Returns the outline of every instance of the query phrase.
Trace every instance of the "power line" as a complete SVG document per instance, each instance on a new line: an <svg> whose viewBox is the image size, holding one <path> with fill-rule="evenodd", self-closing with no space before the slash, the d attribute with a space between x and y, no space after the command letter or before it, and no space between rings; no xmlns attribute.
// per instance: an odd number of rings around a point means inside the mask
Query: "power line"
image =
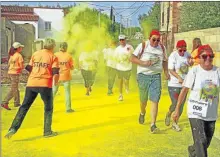
<svg viewBox="0 0 220 157"><path fill-rule="evenodd" d="M116 15L117 15L127 10L127 9L125 9L119 12L116 12L115 16ZM128 9L130 8L136 4L136 2L134 2Z"/></svg>
<svg viewBox="0 0 220 157"><path fill-rule="evenodd" d="M137 9L129 15L127 16L123 16L126 18L128 18L129 16L129 18L136 14L140 9L141 8L144 6L142 5L146 2L144 2L137 8L139 9Z"/></svg>
<svg viewBox="0 0 220 157"><path fill-rule="evenodd" d="M117 8L114 7L115 10L126 9L135 9L140 7L138 5L137 7L133 7L131 8L127 7L119 8L115 7ZM148 7L152 7L152 5L151 5L145 4L147 5L143 5L143 7L148 6Z"/></svg>
<svg viewBox="0 0 220 157"><path fill-rule="evenodd" d="M109 8L110 10L110 6L97 5L97 4L90 3L88 4L100 7Z"/></svg>

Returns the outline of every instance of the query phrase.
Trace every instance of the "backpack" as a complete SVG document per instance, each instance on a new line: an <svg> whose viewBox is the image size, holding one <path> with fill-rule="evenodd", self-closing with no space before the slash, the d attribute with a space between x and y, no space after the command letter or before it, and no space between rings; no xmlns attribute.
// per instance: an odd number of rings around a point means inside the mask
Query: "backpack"
<svg viewBox="0 0 220 157"><path fill-rule="evenodd" d="M144 51L146 44L144 40L142 43L142 48L141 52L138 56L138 59L140 59L144 52ZM163 45L162 44L158 44L161 46L163 53L164 55L165 53L165 49Z"/></svg>

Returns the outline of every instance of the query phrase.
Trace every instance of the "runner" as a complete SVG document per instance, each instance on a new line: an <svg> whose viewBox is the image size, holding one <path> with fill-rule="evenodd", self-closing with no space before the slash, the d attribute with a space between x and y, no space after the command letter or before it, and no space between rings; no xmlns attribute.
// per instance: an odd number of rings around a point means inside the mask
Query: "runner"
<svg viewBox="0 0 220 157"><path fill-rule="evenodd" d="M164 70L166 80L170 77L168 72L167 57L164 46L160 43L160 35L159 31L155 30L153 30L150 34L149 40L139 44L137 48L135 50L131 58L131 60L133 63L138 65L137 70L137 79L139 88L140 100L140 106L141 112L139 118L139 124L143 124L145 120L146 107L148 99L148 96L151 102L151 125L150 129L152 133L155 133L158 129L156 125L156 121L158 110L158 104L160 99L161 93L161 73L163 68Z"/></svg>
<svg viewBox="0 0 220 157"><path fill-rule="evenodd" d="M113 93L112 89L113 89L114 84L117 72L116 67L117 62L116 61L115 50L115 46L116 46L115 42L112 41L109 47L110 48L107 48L103 50L104 52L104 59L107 67L108 77L108 91L107 95L112 95Z"/></svg>
<svg viewBox="0 0 220 157"><path fill-rule="evenodd" d="M86 91L86 95L89 96L92 91L92 87L94 83L96 73L98 62L97 53L94 51L90 52L83 52L80 54L79 61L79 66L81 70L82 75L84 80Z"/></svg>
<svg viewBox="0 0 220 157"><path fill-rule="evenodd" d="M166 115L165 123L168 127L170 125L170 121L171 115L174 111L175 110L178 98L179 95L182 88L182 84L184 79L188 72L189 66L191 66L193 64L190 59L191 57L189 52L187 52L187 45L185 41L183 40L179 40L176 45L177 50L171 53L168 60L168 67L171 79L168 82L168 89L170 98L172 103L167 114ZM176 122L173 122L172 127L173 129L177 131L181 131L180 127L179 126ZM180 115L182 114L183 108L185 101L186 98L185 98L181 105L180 111Z"/></svg>
<svg viewBox="0 0 220 157"><path fill-rule="evenodd" d="M117 59L117 61L116 68L118 72L119 84L119 93L120 93L118 101L123 101L123 82L125 83L125 87L127 94L129 91L129 81L131 74L132 67L132 63L130 62L130 58L134 50L132 46L128 44L126 44L126 39L125 35L121 35L119 36L120 44L116 49L115 51L115 55Z"/></svg>
<svg viewBox="0 0 220 157"><path fill-rule="evenodd" d="M44 49L38 51L33 54L29 63L30 64L25 67L26 70L30 72L26 88L25 95L23 102L17 113L9 130L5 137L9 139L17 132L21 125L28 111L39 93L40 93L42 99L44 103L44 137L49 137L58 135L57 134L57 133L52 131L51 128L52 123L53 107L53 101L52 84L57 85L57 84L59 77L58 59L54 56L53 51L55 47L55 42L53 39L47 38L45 41L44 45Z"/></svg>
<svg viewBox="0 0 220 157"><path fill-rule="evenodd" d="M198 65L200 60L198 54L198 47L202 45L200 38L194 38L193 41L193 49L191 55L192 58L194 63L193 66Z"/></svg>
<svg viewBox="0 0 220 157"><path fill-rule="evenodd" d="M74 112L74 111L71 107L71 70L73 70L74 66L73 60L72 57L67 51L68 46L66 42L64 42L60 44L60 51L54 54L58 58L60 71L59 72L59 82L57 86L53 86L53 96L55 97L56 94L58 90L60 84L62 83L64 87L65 91L65 101L66 111L67 113Z"/></svg>
<svg viewBox="0 0 220 157"><path fill-rule="evenodd" d="M173 115L173 120L176 121L179 119L181 105L185 98L190 88L191 91L189 98L187 107L188 117L190 122L194 144L188 147L188 150L190 157L208 157L207 150L210 144L214 133L215 127L215 123L217 119L218 108L219 100L220 76L220 69L213 65L213 60L214 56L213 51L209 45L203 45L198 48L198 52L200 60L200 64L191 68L184 81L183 85L183 89L182 89L177 102L177 106Z"/></svg>
<svg viewBox="0 0 220 157"><path fill-rule="evenodd" d="M19 88L19 77L24 67L24 61L22 56L21 53L24 46L25 45L21 45L19 42L15 42L10 49L9 54L9 59L8 64L9 68L8 70L8 74L11 80L11 88L2 102L1 106L6 109L9 110L11 110L8 105L10 100L13 98L14 98L14 107L19 107L20 105L20 92L18 88Z"/></svg>

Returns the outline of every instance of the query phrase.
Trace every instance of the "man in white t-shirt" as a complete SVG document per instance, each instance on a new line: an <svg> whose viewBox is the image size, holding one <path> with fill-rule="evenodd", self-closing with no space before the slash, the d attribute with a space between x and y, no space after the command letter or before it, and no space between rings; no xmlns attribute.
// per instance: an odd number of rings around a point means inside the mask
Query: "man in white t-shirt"
<svg viewBox="0 0 220 157"><path fill-rule="evenodd" d="M183 40L179 40L176 45L177 50L171 53L168 60L168 67L170 75L170 79L168 82L168 89L170 98L172 103L171 104L168 112L166 115L165 123L168 127L170 125L170 121L171 115L174 111L175 110L179 94L180 94L182 87L183 80L184 80L186 75L187 75L189 67L190 66L194 63L192 61L190 58L190 54L191 53L187 52L187 45L185 41ZM181 131L181 130L177 123L173 121L172 128L177 131ZM182 113L184 104L185 102L185 98L181 105L180 116Z"/></svg>
<svg viewBox="0 0 220 157"><path fill-rule="evenodd" d="M218 115L219 96L220 80L220 69L213 65L213 61L214 55L213 51L209 45L203 45L198 48L198 55L200 59L199 64L193 67L188 73L183 83L183 87L179 96L174 114L173 115L173 120L176 121L179 119L180 113L180 109L181 105L185 98L189 90L191 90L188 100L187 111L191 127L194 143L193 145L188 147L188 151L190 156L204 157L208 157L207 151L212 139L214 133L215 127L215 123L217 119Z"/></svg>
<svg viewBox="0 0 220 157"><path fill-rule="evenodd" d="M161 73L164 68L165 78L169 80L169 76L167 64L167 54L166 54L164 46L160 43L160 35L159 31L155 30L153 30L150 34L150 38L146 41L138 45L138 46L135 50L131 58L132 62L138 65L137 68L137 79L139 88L140 100L140 104L141 112L139 118L139 124L143 124L145 120L146 107L148 99L148 96L151 102L151 125L150 129L152 133L155 133L158 129L156 125L156 121L158 110L158 103L160 99L161 93Z"/></svg>
<svg viewBox="0 0 220 157"><path fill-rule="evenodd" d="M134 50L132 46L128 44L126 44L126 39L125 35L119 35L120 45L116 48L115 53L117 60L116 68L118 72L119 84L119 90L120 94L119 97L119 101L122 101L123 99L122 90L123 92L123 82L125 83L125 87L127 94L129 91L129 81L131 73L132 67L132 63L130 62L130 58Z"/></svg>
<svg viewBox="0 0 220 157"><path fill-rule="evenodd" d="M109 48L105 48L103 51L104 55L104 60L107 67L108 77L108 93L106 94L111 95L113 94L112 88L113 89L114 84L117 72L116 67L117 62L115 52L115 47L116 45L114 41L113 40L109 46Z"/></svg>

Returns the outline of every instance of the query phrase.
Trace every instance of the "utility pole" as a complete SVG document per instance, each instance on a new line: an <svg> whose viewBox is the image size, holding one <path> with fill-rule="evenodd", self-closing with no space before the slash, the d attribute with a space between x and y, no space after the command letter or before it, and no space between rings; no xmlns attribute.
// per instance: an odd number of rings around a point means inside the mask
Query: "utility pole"
<svg viewBox="0 0 220 157"><path fill-rule="evenodd" d="M169 6L167 10L167 24L166 37L166 47L169 51L168 44L168 34L169 28L170 14L170 2L168 2L169 4Z"/></svg>
<svg viewBox="0 0 220 157"><path fill-rule="evenodd" d="M114 20L113 7L111 6L110 14L111 26L111 30L113 33L113 26Z"/></svg>
<svg viewBox="0 0 220 157"><path fill-rule="evenodd" d="M99 13L98 17L99 29L100 27L101 23L100 25L101 21L100 17L101 15L101 11L105 11L103 9L99 9Z"/></svg>
<svg viewBox="0 0 220 157"><path fill-rule="evenodd" d="M130 36L132 36L131 30L132 24L132 20L130 18Z"/></svg>
<svg viewBox="0 0 220 157"><path fill-rule="evenodd" d="M122 15L120 15L120 35L122 31Z"/></svg>
<svg viewBox="0 0 220 157"><path fill-rule="evenodd" d="M129 31L128 33L129 30L128 25L128 21L129 19L127 17L127 37L129 34L128 35Z"/></svg>

